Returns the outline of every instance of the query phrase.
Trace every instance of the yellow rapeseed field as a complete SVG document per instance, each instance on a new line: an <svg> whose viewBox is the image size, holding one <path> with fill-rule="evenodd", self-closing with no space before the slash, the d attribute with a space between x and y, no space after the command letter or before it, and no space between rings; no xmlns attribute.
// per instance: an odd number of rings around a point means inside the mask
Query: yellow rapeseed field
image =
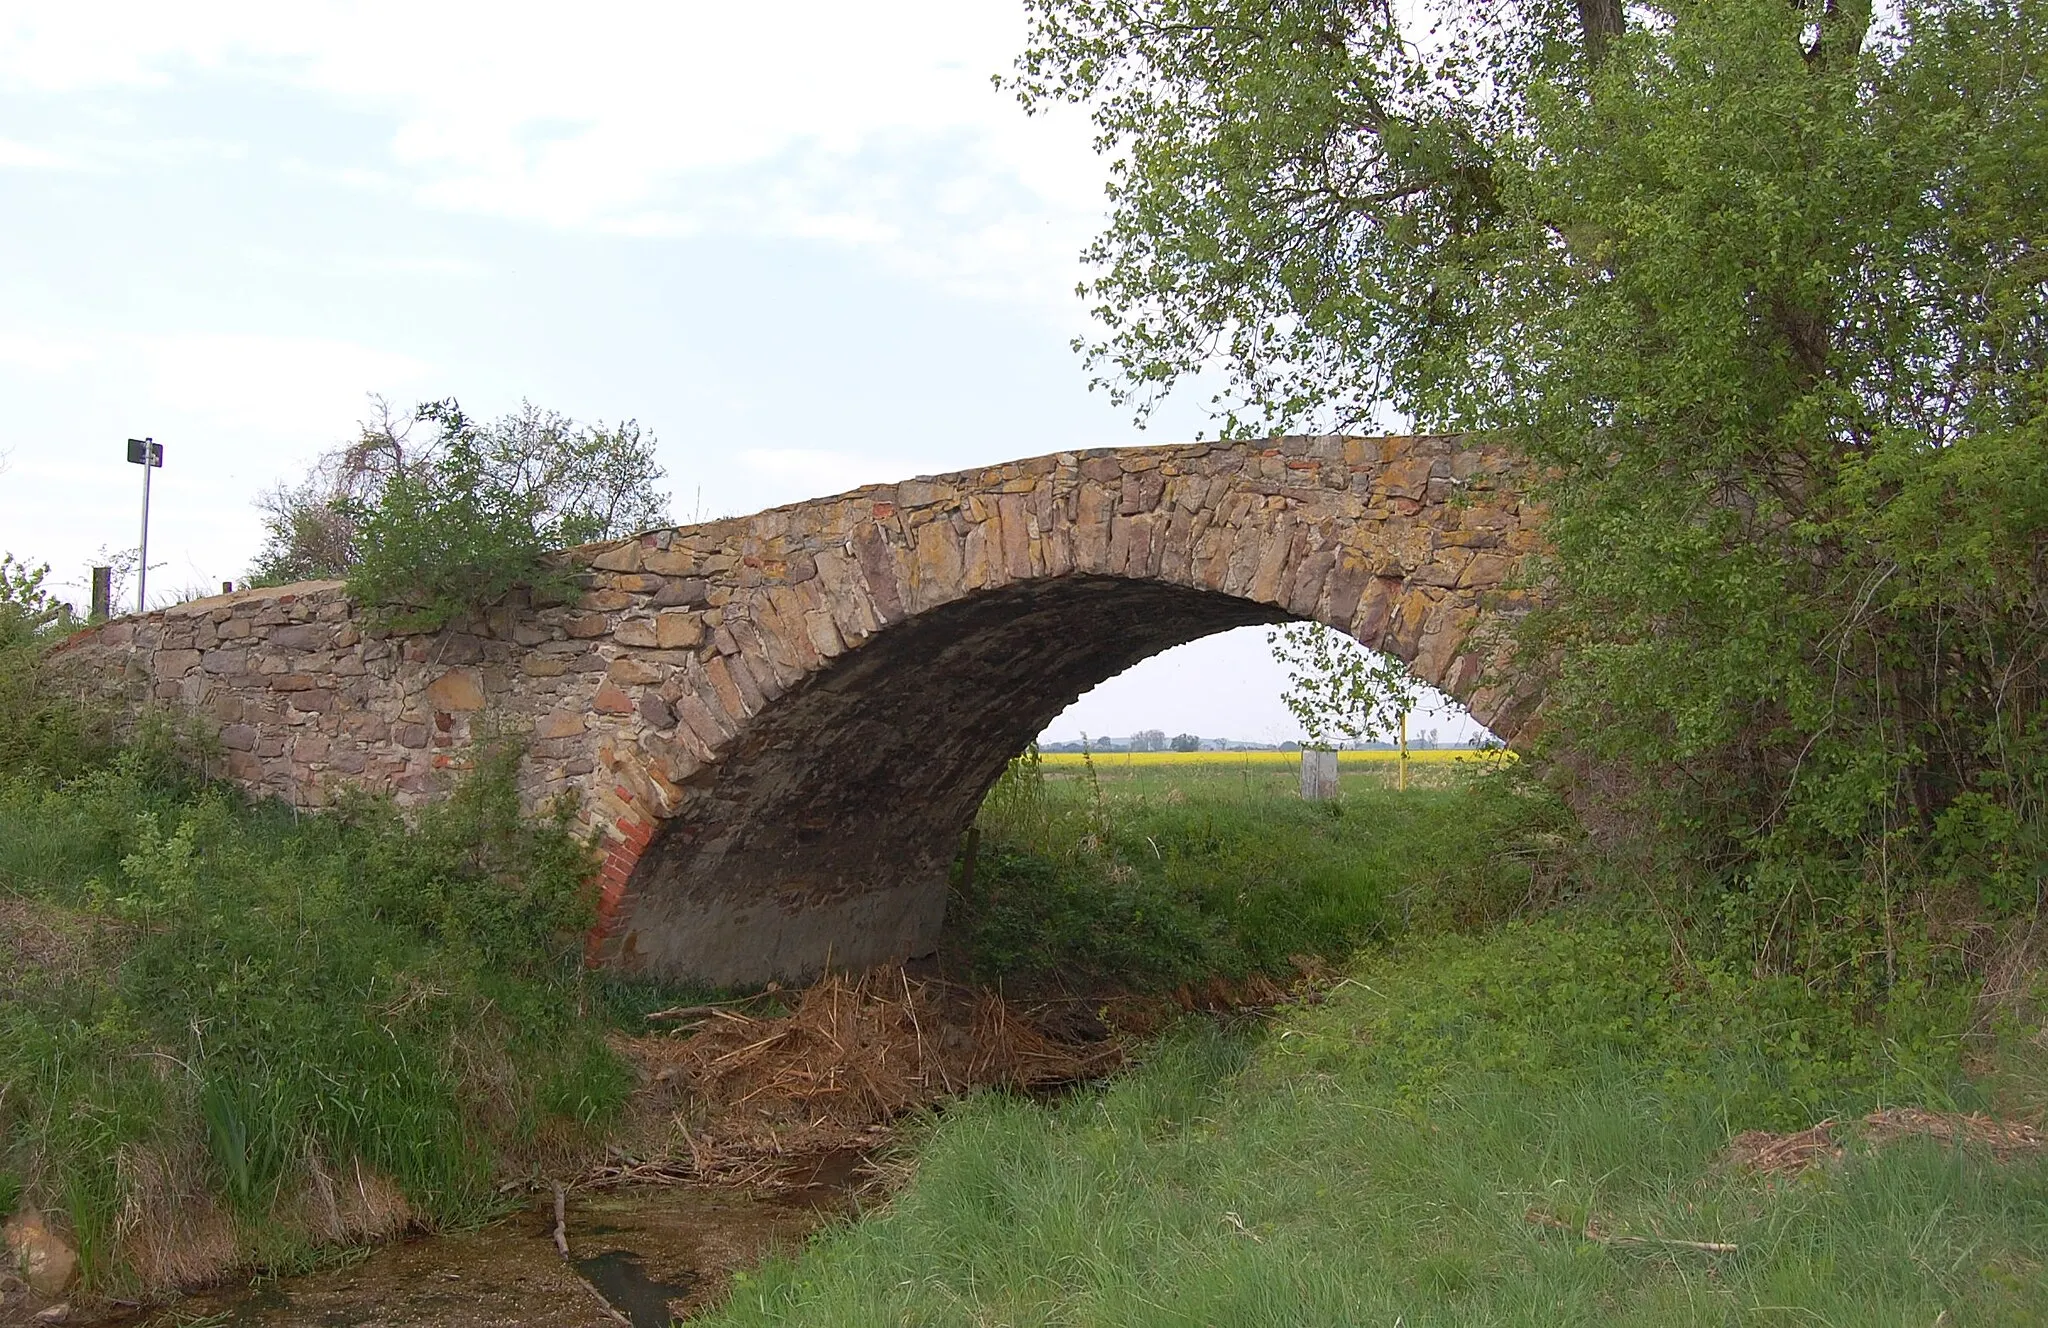
<svg viewBox="0 0 2048 1328"><path fill-rule="evenodd" d="M1266 766L1299 765L1300 753L1295 751L1211 751L1189 752L1162 751L1093 753L1088 756L1073 752L1043 753L1041 760L1048 766L1081 766L1087 759L1099 766L1238 765ZM1501 753L1464 749L1410 750L1410 763L1442 763L1498 759ZM1397 762L1400 753L1390 750L1348 750L1338 752L1339 766Z"/></svg>

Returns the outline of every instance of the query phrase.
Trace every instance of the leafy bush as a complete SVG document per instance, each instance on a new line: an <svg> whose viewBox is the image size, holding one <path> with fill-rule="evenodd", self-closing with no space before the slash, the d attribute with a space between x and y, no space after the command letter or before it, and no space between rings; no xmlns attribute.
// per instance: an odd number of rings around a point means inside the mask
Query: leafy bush
<svg viewBox="0 0 2048 1328"><path fill-rule="evenodd" d="M630 534L666 522L666 496L656 488L664 472L654 459L655 439L634 423L588 426L526 404L520 411L489 423L471 420L453 399L422 405L410 418L395 418L383 402L356 442L321 458L305 481L265 496L267 542L250 575L259 584L320 577L348 577L351 595L379 610L388 626L423 631L496 602L518 586L562 596L573 592L573 582L545 556L559 547ZM423 425L431 435L422 442L412 435Z"/></svg>
<svg viewBox="0 0 2048 1328"><path fill-rule="evenodd" d="M106 718L81 700L56 696L45 664L49 649L83 624L68 604L58 600L46 589L49 567L28 565L0 553L0 776L22 769L62 775L83 768L105 752L108 740Z"/></svg>

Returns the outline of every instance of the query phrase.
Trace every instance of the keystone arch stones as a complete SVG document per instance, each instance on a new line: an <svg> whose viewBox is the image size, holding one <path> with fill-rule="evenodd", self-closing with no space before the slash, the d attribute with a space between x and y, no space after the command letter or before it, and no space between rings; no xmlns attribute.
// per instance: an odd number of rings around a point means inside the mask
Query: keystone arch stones
<svg viewBox="0 0 2048 1328"><path fill-rule="evenodd" d="M1531 607L1516 577L1539 539L1519 496L1516 461L1500 446L1452 437L1331 437L1068 452L955 475L923 478L569 552L584 588L570 604L513 599L473 621L421 636L372 632L334 581L205 598L82 633L60 653L81 680L139 702L189 707L218 724L225 773L254 791L315 808L350 783L416 803L444 789L476 743L495 731L522 736L521 794L534 806L572 791L604 854L593 960L727 985L927 953L937 934L958 837L1004 764L1080 693L1158 651L1229 627L1312 618L1396 654L1510 740L1535 698L1501 671L1502 625Z"/></svg>

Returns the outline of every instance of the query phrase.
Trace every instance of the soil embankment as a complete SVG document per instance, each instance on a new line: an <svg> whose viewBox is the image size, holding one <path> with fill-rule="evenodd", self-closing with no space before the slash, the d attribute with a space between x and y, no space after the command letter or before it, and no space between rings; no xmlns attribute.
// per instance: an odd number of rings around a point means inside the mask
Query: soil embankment
<svg viewBox="0 0 2048 1328"><path fill-rule="evenodd" d="M984 989L890 966L857 975L831 975L806 989L655 1012L645 1033L614 1035L613 1047L636 1067L640 1084L602 1152L569 1166L559 1178L538 1174L506 1181L505 1194L525 1201L504 1220L481 1230L432 1235L415 1228L333 1269L258 1284L203 1287L221 1276L217 1262L152 1308L70 1301L18 1287L0 1289L0 1324L64 1311L51 1321L163 1325L218 1314L274 1328L332 1322L336 1314L371 1314L379 1324L591 1323L666 1322L724 1296L734 1274L796 1247L812 1230L901 1185L910 1163L892 1149L897 1121L983 1088L1039 1093L1108 1076L1124 1064L1134 1042L1185 1010L1263 1006L1284 994L1270 980L1214 981L1161 996L1040 991L1034 999L1010 1000ZM558 1184L564 1193L559 1225L551 1195Z"/></svg>

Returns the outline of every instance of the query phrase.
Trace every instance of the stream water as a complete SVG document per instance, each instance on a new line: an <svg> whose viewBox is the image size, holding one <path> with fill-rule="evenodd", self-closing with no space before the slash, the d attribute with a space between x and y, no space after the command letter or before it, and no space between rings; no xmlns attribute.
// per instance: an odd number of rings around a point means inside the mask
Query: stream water
<svg viewBox="0 0 2048 1328"><path fill-rule="evenodd" d="M340 1266L300 1276L256 1281L184 1297L174 1304L122 1321L133 1328L479 1328L511 1324L542 1328L617 1328L621 1316L637 1328L664 1328L722 1297L734 1273L796 1248L813 1230L853 1208L843 1170L804 1188L760 1194L684 1186L649 1186L571 1193L565 1211L570 1260L562 1260L553 1241L553 1202L546 1196L501 1222L477 1231L425 1237L378 1246Z"/></svg>

